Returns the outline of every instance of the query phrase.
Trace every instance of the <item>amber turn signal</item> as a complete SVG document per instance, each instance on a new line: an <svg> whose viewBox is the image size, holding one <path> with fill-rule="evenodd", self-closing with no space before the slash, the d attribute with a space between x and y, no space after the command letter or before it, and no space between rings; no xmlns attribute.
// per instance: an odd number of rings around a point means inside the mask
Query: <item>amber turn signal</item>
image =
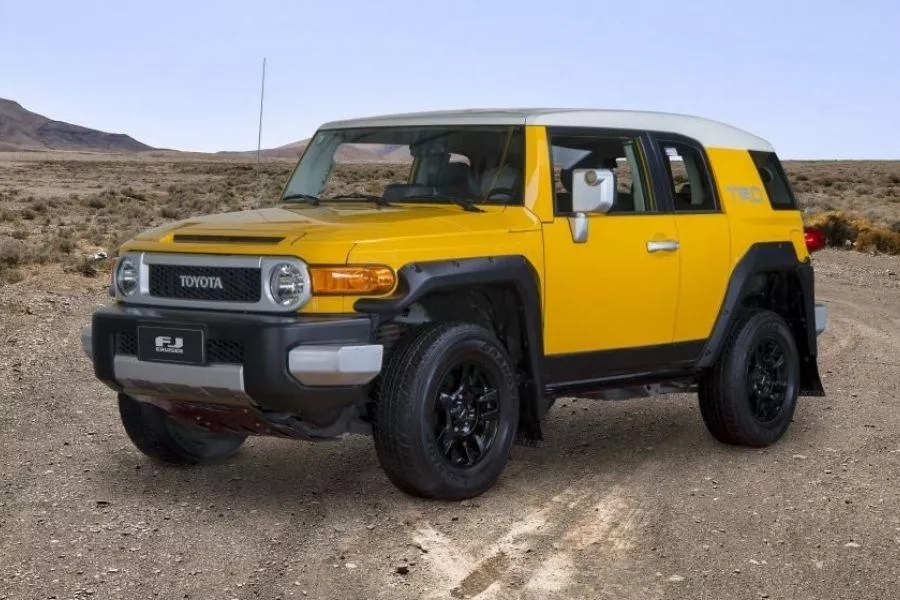
<svg viewBox="0 0 900 600"><path fill-rule="evenodd" d="M396 280L393 270L384 266L370 266L340 267L309 267L312 284L312 294L317 295L350 295L383 294L390 292L394 287Z"/></svg>

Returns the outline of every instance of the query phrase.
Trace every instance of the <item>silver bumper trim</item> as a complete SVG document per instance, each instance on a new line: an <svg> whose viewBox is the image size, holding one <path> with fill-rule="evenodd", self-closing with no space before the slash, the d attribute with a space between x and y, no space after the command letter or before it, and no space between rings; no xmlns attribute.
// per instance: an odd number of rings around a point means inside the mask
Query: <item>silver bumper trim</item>
<svg viewBox="0 0 900 600"><path fill-rule="evenodd" d="M244 388L243 365L215 363L204 366L195 366L145 361L139 361L136 357L119 355L114 357L114 372L115 378L127 393L135 395L148 395L197 400L208 399L218 401L229 400L247 404L250 399Z"/></svg>
<svg viewBox="0 0 900 600"><path fill-rule="evenodd" d="M288 368L292 375L305 385L312 386L353 386L367 384L380 373L383 359L383 345L329 346L325 345L298 346L290 351L288 357Z"/></svg>
<svg viewBox="0 0 900 600"><path fill-rule="evenodd" d="M82 349L84 353L88 359L93 359L92 346L92 327L89 325L82 328L80 336Z"/></svg>
<svg viewBox="0 0 900 600"><path fill-rule="evenodd" d="M824 332L827 326L828 311L826 306L821 304L815 304L815 322L816 334L819 335Z"/></svg>

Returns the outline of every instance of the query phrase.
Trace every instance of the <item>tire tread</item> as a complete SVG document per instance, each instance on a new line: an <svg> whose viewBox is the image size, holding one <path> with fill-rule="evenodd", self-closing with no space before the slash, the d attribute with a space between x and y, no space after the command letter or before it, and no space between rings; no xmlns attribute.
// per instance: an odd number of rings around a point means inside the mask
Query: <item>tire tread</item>
<svg viewBox="0 0 900 600"><path fill-rule="evenodd" d="M771 326L784 328L792 345L794 357L796 357L796 351L790 331L781 316L772 311L761 309L749 309L742 314L727 338L721 355L709 373L701 379L698 388L699 403L703 420L711 434L718 440L724 443L753 447L763 447L774 443L785 432L786 424L774 433L763 435L750 424L741 412L737 403L742 401L744 390L738 388L746 383L742 380L736 382L733 361L737 359L736 352L741 352L760 328ZM796 401L796 395L790 402L786 416L789 424Z"/></svg>
<svg viewBox="0 0 900 600"><path fill-rule="evenodd" d="M415 397L413 389L418 378L444 346L448 337L462 336L466 333L484 340L489 352L496 353L495 359L503 365L512 400L518 409L517 391L509 362L498 341L486 330L476 325L454 322L427 323L410 334L392 354L381 381L373 431L376 450L381 465L391 482L406 493L426 498L461 499L478 495L493 484L496 477L482 485L467 487L468 482L460 480L452 487L435 480L434 473L439 471L448 477L453 477L439 457L424 451L416 438L415 428L410 426L410 417L420 399Z"/></svg>

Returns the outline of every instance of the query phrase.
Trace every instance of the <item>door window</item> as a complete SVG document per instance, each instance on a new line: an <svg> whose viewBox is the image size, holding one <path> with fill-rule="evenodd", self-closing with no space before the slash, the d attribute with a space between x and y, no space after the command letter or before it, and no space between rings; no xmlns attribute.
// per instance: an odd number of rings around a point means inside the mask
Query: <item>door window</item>
<svg viewBox="0 0 900 600"><path fill-rule="evenodd" d="M630 214L650 212L654 210L653 198L650 193L640 145L636 139L578 134L554 133L551 129L550 138L554 177L556 214L567 214L572 212L572 190L573 172L577 169L610 169L616 179L616 197L609 214L625 213Z"/></svg>
<svg viewBox="0 0 900 600"><path fill-rule="evenodd" d="M674 202L674 208L676 212L713 212L717 210L715 198L709 174L701 152L696 148L687 144L671 142L661 142L660 148L667 171Z"/></svg>

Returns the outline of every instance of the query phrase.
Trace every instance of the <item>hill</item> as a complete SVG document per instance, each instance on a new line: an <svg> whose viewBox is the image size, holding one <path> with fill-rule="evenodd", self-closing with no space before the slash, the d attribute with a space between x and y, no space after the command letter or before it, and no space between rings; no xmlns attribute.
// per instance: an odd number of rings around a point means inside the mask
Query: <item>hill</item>
<svg viewBox="0 0 900 600"><path fill-rule="evenodd" d="M25 109L18 102L0 98L0 151L37 150L83 151L92 152L121 152L125 153L145 151L153 148L136 140L128 135L109 133L61 121L57 121Z"/></svg>
<svg viewBox="0 0 900 600"><path fill-rule="evenodd" d="M339 162L354 163L401 163L410 161L409 151L404 147L398 146L369 144L363 145L346 144L338 149L337 158ZM302 154L309 142L309 138L299 141L261 151L261 156L265 158L284 158L296 160ZM256 157L256 151L224 151L216 154L224 156L247 157Z"/></svg>

